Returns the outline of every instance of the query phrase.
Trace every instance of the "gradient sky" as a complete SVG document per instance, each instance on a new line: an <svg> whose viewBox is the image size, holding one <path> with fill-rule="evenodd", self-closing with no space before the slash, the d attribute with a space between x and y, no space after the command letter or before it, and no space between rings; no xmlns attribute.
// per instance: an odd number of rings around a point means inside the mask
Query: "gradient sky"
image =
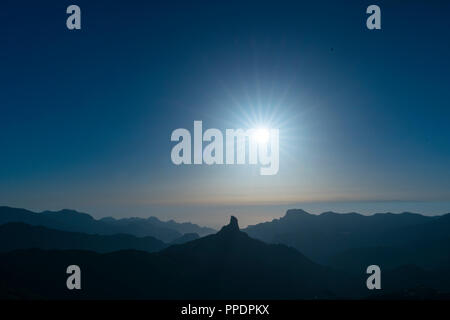
<svg viewBox="0 0 450 320"><path fill-rule="evenodd" d="M293 1L254 1L163 1L35 1L25 5L17 1L3 1L0 11L0 204L39 210L69 208L85 211L95 216L155 216L216 226L228 220L229 213L236 214L243 225L282 215L284 210L296 206L318 212L327 210L371 212L384 211L415 211L431 214L450 212L450 1L316 1L312 4ZM202 120L204 128L245 128L249 122L262 122L280 129L280 170L277 176L260 176L256 166L174 166L170 161L171 132L178 127L193 130L193 120ZM382 31L368 31L365 26L367 5L377 3L382 9ZM78 4L82 11L82 31L70 31L65 28L66 6Z"/></svg>

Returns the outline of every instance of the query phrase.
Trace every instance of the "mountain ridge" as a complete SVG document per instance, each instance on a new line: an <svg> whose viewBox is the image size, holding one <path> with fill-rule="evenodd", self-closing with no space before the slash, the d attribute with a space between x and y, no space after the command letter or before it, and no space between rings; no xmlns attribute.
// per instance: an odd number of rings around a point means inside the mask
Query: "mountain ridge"
<svg viewBox="0 0 450 320"><path fill-rule="evenodd" d="M9 251L21 249L37 248L49 250L84 250L102 253L128 249L142 250L148 252L153 252L161 250L165 248L169 245L151 236L143 237L138 237L128 234L119 234L107 235L89 234L77 232L71 232L48 228L41 226L34 226L19 222L13 222L0 225L0 251Z"/></svg>
<svg viewBox="0 0 450 320"><path fill-rule="evenodd" d="M433 235L432 231L422 231L429 223L433 225L432 229L440 230L440 235L444 234L448 229L450 233L450 227L441 230L446 225L440 222L449 220L450 214L439 216L427 216L406 212L399 214L392 213L367 215L352 213L342 214L329 211L318 215L311 214L301 209L289 209L283 217L247 227L243 230L254 238L262 240L268 243L282 243L294 247L315 261L327 264L332 257L345 250L360 247L389 246L400 243L404 244L413 239L416 232Z"/></svg>
<svg viewBox="0 0 450 320"><path fill-rule="evenodd" d="M128 218L120 219L108 218L96 219L86 213L82 213L75 210L64 209L59 211L49 211L35 212L20 208L16 208L4 206L0 206L0 224L4 224L10 222L22 222L31 225L39 225L54 229L71 232L80 232L90 234L97 234L108 235L125 233L140 237L151 236L156 238L164 242L169 243L179 238L185 233L196 233L203 235L213 232L215 230L190 223L177 223L172 220L168 225L164 222L154 217L148 219L138 218ZM186 230L190 232L180 232Z"/></svg>

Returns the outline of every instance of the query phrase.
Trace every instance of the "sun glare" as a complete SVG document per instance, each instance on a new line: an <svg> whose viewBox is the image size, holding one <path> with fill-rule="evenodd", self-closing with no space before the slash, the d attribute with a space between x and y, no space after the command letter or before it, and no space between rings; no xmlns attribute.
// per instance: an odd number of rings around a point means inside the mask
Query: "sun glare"
<svg viewBox="0 0 450 320"><path fill-rule="evenodd" d="M254 133L254 137L257 142L257 143L262 144L267 143L269 139L270 133L268 132L270 131L265 128L257 128Z"/></svg>

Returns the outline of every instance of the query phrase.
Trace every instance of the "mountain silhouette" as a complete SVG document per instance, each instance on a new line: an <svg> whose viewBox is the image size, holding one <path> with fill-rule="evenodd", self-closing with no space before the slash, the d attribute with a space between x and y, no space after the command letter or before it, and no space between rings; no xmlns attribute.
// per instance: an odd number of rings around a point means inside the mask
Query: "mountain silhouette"
<svg viewBox="0 0 450 320"><path fill-rule="evenodd" d="M0 223L11 219L31 221L34 226L21 223L8 223L0 226L0 273L0 298L55 299L340 299L344 298L401 299L435 297L448 298L450 290L450 214L432 217L409 213L365 216L356 213L342 214L328 212L314 216L302 210L289 210L284 217L240 230L238 220L232 216L229 223L218 232L201 237L195 233L180 234L177 230L166 229L178 235L167 244L153 237L137 237L131 234L113 234L116 229L145 234L154 219L94 219L89 215L68 210L35 214L25 210L0 207ZM82 270L83 291L68 291L65 285L67 265L78 264ZM368 292L366 287L367 265L378 264L382 270L382 293ZM63 231L65 229L83 229L91 232ZM164 222L152 227L162 231Z"/></svg>
<svg viewBox="0 0 450 320"><path fill-rule="evenodd" d="M157 239L152 237L146 237L140 238L127 234L105 235L95 235L63 231L51 229L39 226L32 226L21 223L9 223L4 225L0 225L0 251L10 251L20 249L38 248L43 249L53 249L64 250L70 249L87 250L99 252L109 252L127 249L132 249L150 252L158 251L168 246L168 245Z"/></svg>
<svg viewBox="0 0 450 320"><path fill-rule="evenodd" d="M217 232L213 228L203 227L191 223L190 222L178 223L173 220L165 221L167 222L162 221L155 217L150 217L146 219L142 218L129 218L115 219L110 217L106 217L99 220L99 221L109 223L107 224L118 226L127 226L134 225L132 226L146 225L148 224L152 226L164 229L168 229L176 231L181 235L186 234L198 234L199 236L203 236Z"/></svg>
<svg viewBox="0 0 450 320"><path fill-rule="evenodd" d="M247 227L244 231L254 238L270 243L281 243L294 247L315 261L326 264L337 255L347 250L368 247L399 247L412 242L416 243L428 238L439 238L444 239L445 234L450 234L450 228L440 220L446 220L445 216L439 217L430 217L411 213L393 214L389 213L366 216L357 213L339 214L332 212L326 212L319 215L310 214L300 209L288 210L284 217L267 222Z"/></svg>
<svg viewBox="0 0 450 320"><path fill-rule="evenodd" d="M8 297L36 297L48 299L225 299L304 299L350 297L358 295L362 286L353 278L314 263L296 250L280 244L268 244L251 238L245 233L239 230L237 219L232 217L229 225L223 227L218 233L179 245L174 245L155 253L129 250L103 254L78 250L50 251L38 249L19 250L0 254L0 273L3 279L2 295ZM78 264L82 271L82 291L68 291L65 286L67 265Z"/></svg>
<svg viewBox="0 0 450 320"><path fill-rule="evenodd" d="M0 224L12 222L20 222L32 225L44 226L50 228L65 231L107 235L118 234L128 234L140 237L151 236L168 243L181 237L186 232L179 232L186 229L188 233L195 232L202 235L214 232L213 229L199 227L190 223L185 223L179 224L173 221L163 222L153 217L148 219L136 218L117 219L109 218L105 218L97 220L88 214L66 209L57 212L47 211L37 213L22 209L2 206L0 209Z"/></svg>

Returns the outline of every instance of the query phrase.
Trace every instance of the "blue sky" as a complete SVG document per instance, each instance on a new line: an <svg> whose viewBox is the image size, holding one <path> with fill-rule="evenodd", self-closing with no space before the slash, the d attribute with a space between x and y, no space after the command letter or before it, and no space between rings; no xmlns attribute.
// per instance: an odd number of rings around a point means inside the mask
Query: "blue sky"
<svg viewBox="0 0 450 320"><path fill-rule="evenodd" d="M382 11L382 31L369 31L365 27L367 1L349 1L344 5L335 1L315 1L313 5L296 1L229 1L222 3L207 1L166 1L159 3L139 1L76 1L82 11L82 31L69 31L65 27L67 1L42 1L26 5L6 0L0 14L0 34L2 41L0 53L0 203L37 210L71 208L87 211L95 216L156 216L216 225L226 221L232 212L246 224L281 215L284 209L293 206L329 210L330 204L345 211L401 211L405 210L436 214L450 211L450 107L450 66L449 3L435 1L376 1ZM272 125L280 128L280 170L276 176L263 177L251 166L175 166L170 162L171 133L176 127L192 130L193 120L202 120L205 128L242 128L248 121L248 114L265 123L272 117Z"/></svg>

